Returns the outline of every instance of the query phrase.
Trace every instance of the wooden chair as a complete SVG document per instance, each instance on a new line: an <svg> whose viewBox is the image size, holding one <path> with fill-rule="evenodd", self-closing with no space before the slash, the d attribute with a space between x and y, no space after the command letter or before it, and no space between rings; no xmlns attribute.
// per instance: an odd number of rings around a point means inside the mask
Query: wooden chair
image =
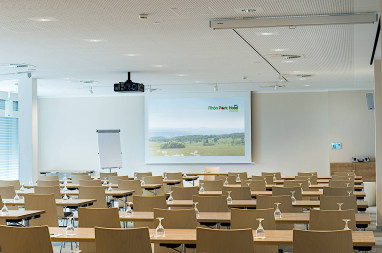
<svg viewBox="0 0 382 253"><path fill-rule="evenodd" d="M139 180L119 180L118 183L118 190L132 190L134 191L133 196L142 196L143 192L141 185L141 181ZM127 199L128 202L132 202L133 201L133 197L132 196L128 196ZM121 208L123 205L121 206L123 203L119 203Z"/></svg>
<svg viewBox="0 0 382 253"><path fill-rule="evenodd" d="M59 181L59 177L57 175L55 176L44 176L40 175L38 179L38 180L43 181Z"/></svg>
<svg viewBox="0 0 382 253"><path fill-rule="evenodd" d="M311 184L311 185L315 185L319 184L317 182L317 176L297 176L296 175L295 180L299 181L303 181L307 180L309 182L310 180Z"/></svg>
<svg viewBox="0 0 382 253"><path fill-rule="evenodd" d="M282 179L281 172L262 172L262 176L272 176L272 180L273 180L273 176L277 177L276 178L276 180L280 180Z"/></svg>
<svg viewBox="0 0 382 253"><path fill-rule="evenodd" d="M242 229L220 230L204 228L197 228L197 248L198 252L219 253L230 253L234 252L247 253L253 253L254 251L253 234L252 229Z"/></svg>
<svg viewBox="0 0 382 253"><path fill-rule="evenodd" d="M227 191L231 191L230 197L231 196L233 200L252 200L250 187L246 186L238 187L231 187L223 186L222 191L222 195L226 197L228 196L228 195Z"/></svg>
<svg viewBox="0 0 382 253"><path fill-rule="evenodd" d="M118 181L121 180L128 180L130 179L129 176L112 176L110 177L109 178L109 182L111 182L113 184L118 184Z"/></svg>
<svg viewBox="0 0 382 253"><path fill-rule="evenodd" d="M352 234L350 230L331 231L297 230L293 230L293 253L323 253L321 252L329 253L339 253L337 252L346 253L352 253L353 249Z"/></svg>
<svg viewBox="0 0 382 253"><path fill-rule="evenodd" d="M226 180L227 180L228 184L233 185L231 184L236 184L236 180L237 176L233 175L226 176L220 175L216 175L214 181L223 181L223 185Z"/></svg>
<svg viewBox="0 0 382 253"><path fill-rule="evenodd" d="M339 205L336 203L343 203L341 209L343 210L347 210L351 209L355 211L356 212L358 212L357 202L356 197L355 195L349 196L324 196L324 195L320 197L320 209L323 210L339 210Z"/></svg>
<svg viewBox="0 0 382 253"><path fill-rule="evenodd" d="M289 195L281 196L264 196L261 195L257 196L257 203L256 208L259 209L266 209L271 208L276 209L276 205L273 203L280 203L279 208L282 213L292 213L294 210L292 204L291 199Z"/></svg>
<svg viewBox="0 0 382 253"><path fill-rule="evenodd" d="M285 180L284 183L284 187L299 187L301 182L302 186L302 187L304 191L309 191L309 187L308 180Z"/></svg>
<svg viewBox="0 0 382 253"><path fill-rule="evenodd" d="M37 186L60 186L60 184L59 180L37 180Z"/></svg>
<svg viewBox="0 0 382 253"><path fill-rule="evenodd" d="M220 173L220 167L205 167L204 169L204 173ZM213 180L214 177L212 176L204 176L204 178L202 179L207 180Z"/></svg>
<svg viewBox="0 0 382 253"><path fill-rule="evenodd" d="M14 186L14 188L15 190L19 190L21 188L20 181L18 180L0 180L0 186Z"/></svg>
<svg viewBox="0 0 382 253"><path fill-rule="evenodd" d="M251 191L266 191L266 185L265 180L243 180L245 181L241 181L241 185L244 186L248 186L248 183Z"/></svg>
<svg viewBox="0 0 382 253"><path fill-rule="evenodd" d="M78 184L79 186L80 180L92 180L91 176L87 174L85 175L77 175L73 174L75 175L72 174L72 183L74 184Z"/></svg>
<svg viewBox="0 0 382 253"><path fill-rule="evenodd" d="M328 186L331 187L354 187L354 181L352 180L348 181L350 180L335 180L331 179L330 181L329 179L329 182Z"/></svg>
<svg viewBox="0 0 382 253"><path fill-rule="evenodd" d="M164 196L133 196L133 207L134 211L139 211L152 212L154 208L165 209L167 209L166 197Z"/></svg>
<svg viewBox="0 0 382 253"><path fill-rule="evenodd" d="M176 184L176 186L183 187L183 173L181 172L170 173L168 172L163 172L164 176L166 176L167 180L178 180L181 182L178 184ZM164 184L163 186L164 192L167 192L171 190L172 186L173 185Z"/></svg>
<svg viewBox="0 0 382 253"><path fill-rule="evenodd" d="M157 195L164 195L165 191L164 193L163 179L162 176L146 176L142 179L144 179L145 184L160 184L163 186L155 191L157 191ZM154 191L144 190L143 195L150 196L154 196Z"/></svg>
<svg viewBox="0 0 382 253"><path fill-rule="evenodd" d="M356 231L356 227L355 212L352 210L321 210L311 209L310 211L309 230L340 230L344 229L345 225L344 219L350 219L348 226L351 230Z"/></svg>
<svg viewBox="0 0 382 253"><path fill-rule="evenodd" d="M104 180L106 178L108 180L110 180L111 176L112 177L118 176L118 173L116 172L106 173L100 172L100 180Z"/></svg>
<svg viewBox="0 0 382 253"><path fill-rule="evenodd" d="M150 237L148 228L141 228L119 229L105 228L95 227L95 241L97 253L109 253L111 252L128 253L132 252L137 253L152 253L152 250L150 241Z"/></svg>
<svg viewBox="0 0 382 253"><path fill-rule="evenodd" d="M121 228L119 217L119 213L117 208L78 208L78 223L79 227L88 228L98 227L115 228ZM79 247L82 252L96 252L96 243L92 242L81 242ZM98 248L97 251L98 253Z"/></svg>
<svg viewBox="0 0 382 253"><path fill-rule="evenodd" d="M349 192L351 192L350 195L353 195L354 189L353 187L324 187L323 190L323 195L328 196L349 196Z"/></svg>
<svg viewBox="0 0 382 253"><path fill-rule="evenodd" d="M200 180L199 183L200 186L203 182L203 187L205 190L206 191L222 191L223 186L224 182L222 180L214 181L204 180Z"/></svg>
<svg viewBox="0 0 382 253"><path fill-rule="evenodd" d="M82 186L102 186L102 181L100 180L80 180L80 181L79 185Z"/></svg>
<svg viewBox="0 0 382 253"><path fill-rule="evenodd" d="M248 180L248 177L247 172L228 172L228 176L235 176L235 184L236 182L237 176L239 176L240 180L240 181L247 180Z"/></svg>
<svg viewBox="0 0 382 253"><path fill-rule="evenodd" d="M271 208L267 209L241 209L231 208L231 229L242 229L249 228L253 230L256 230L259 224L258 218L263 218L262 225L265 230L276 230L276 223L274 217L274 209ZM255 245L255 252L270 253L278 253L278 245Z"/></svg>
<svg viewBox="0 0 382 253"><path fill-rule="evenodd" d="M192 198L194 195L198 195L198 188L197 186L191 187L185 187L173 186L172 188L171 186L172 195L175 201L176 200L192 200Z"/></svg>
<svg viewBox="0 0 382 253"><path fill-rule="evenodd" d="M108 207L106 199L105 188L102 186L79 186L79 199L96 199L96 203L95 201L92 205L87 208L106 208Z"/></svg>
<svg viewBox="0 0 382 253"><path fill-rule="evenodd" d="M193 202L198 202L197 207L200 212L228 212L228 206L226 198L226 196L193 196Z"/></svg>
<svg viewBox="0 0 382 253"><path fill-rule="evenodd" d="M1 252L8 253L28 253L32 252L47 253L53 253L53 249L48 228L48 226L36 227L18 227L0 226L0 238Z"/></svg>
<svg viewBox="0 0 382 253"><path fill-rule="evenodd" d="M36 186L34 189L34 193L37 194L54 194L55 199L61 199L60 187L58 186ZM56 206L58 218L65 218L72 214L71 212L66 212L65 214L63 207L61 206Z"/></svg>
<svg viewBox="0 0 382 253"><path fill-rule="evenodd" d="M14 198L16 194L14 186L10 185L11 186L0 186L0 196L5 199L12 199Z"/></svg>
<svg viewBox="0 0 382 253"><path fill-rule="evenodd" d="M54 193L51 194L28 194L24 196L25 210L45 210L45 214L41 214L40 218L36 219L30 219L30 226L37 226L46 225L52 227L59 227L57 210Z"/></svg>
<svg viewBox="0 0 382 253"><path fill-rule="evenodd" d="M252 176L252 180L263 180L267 182L265 183L272 185L270 184L274 184L273 181L273 175L268 175L266 176Z"/></svg>
<svg viewBox="0 0 382 253"><path fill-rule="evenodd" d="M139 172L135 172L134 175L134 179L138 180L142 180L142 178L148 176L152 176L152 172L145 172L143 173Z"/></svg>

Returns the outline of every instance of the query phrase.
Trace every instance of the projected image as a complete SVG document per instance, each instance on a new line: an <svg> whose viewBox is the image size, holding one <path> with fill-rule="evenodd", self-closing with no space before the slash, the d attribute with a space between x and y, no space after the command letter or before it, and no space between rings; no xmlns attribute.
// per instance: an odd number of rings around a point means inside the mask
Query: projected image
<svg viewBox="0 0 382 253"><path fill-rule="evenodd" d="M244 97L215 97L213 98L153 98L149 100L148 107L148 152L149 156L154 157L176 156L180 157L203 156L245 156L245 128Z"/></svg>

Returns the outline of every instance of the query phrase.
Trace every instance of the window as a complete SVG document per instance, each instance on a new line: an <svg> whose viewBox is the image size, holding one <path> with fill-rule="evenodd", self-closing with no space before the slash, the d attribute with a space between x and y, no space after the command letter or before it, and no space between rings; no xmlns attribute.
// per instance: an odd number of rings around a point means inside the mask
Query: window
<svg viewBox="0 0 382 253"><path fill-rule="evenodd" d="M19 178L18 174L19 170L19 159L18 136L18 118L6 117L0 117L0 178L3 180L10 180ZM1 100L0 105L1 107Z"/></svg>

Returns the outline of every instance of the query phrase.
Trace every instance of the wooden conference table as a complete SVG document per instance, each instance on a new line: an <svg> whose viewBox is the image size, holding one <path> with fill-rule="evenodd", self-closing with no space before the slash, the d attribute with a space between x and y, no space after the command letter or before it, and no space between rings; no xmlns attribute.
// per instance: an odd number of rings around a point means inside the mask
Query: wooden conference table
<svg viewBox="0 0 382 253"><path fill-rule="evenodd" d="M4 220L7 222L14 222L16 223L24 221L24 225L27 227L31 226L30 225L30 219L32 219L39 218L41 214L45 213L45 211L43 210L8 210L8 212L0 214L0 220Z"/></svg>
<svg viewBox="0 0 382 253"><path fill-rule="evenodd" d="M93 199L70 199L66 200L60 199L56 199L56 204L57 206L61 206L64 208L78 209L78 207L86 207L92 205L97 200ZM25 204L24 199L17 200L11 199L5 199L1 200L7 205L12 206L24 206Z"/></svg>

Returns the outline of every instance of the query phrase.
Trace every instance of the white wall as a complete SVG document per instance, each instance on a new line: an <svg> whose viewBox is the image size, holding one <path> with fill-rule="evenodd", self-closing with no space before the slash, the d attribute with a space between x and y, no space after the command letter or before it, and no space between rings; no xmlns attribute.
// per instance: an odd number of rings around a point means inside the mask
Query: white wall
<svg viewBox="0 0 382 253"><path fill-rule="evenodd" d="M133 171L151 171L158 175L164 171L202 171L204 164L182 165L144 165L144 96L128 96L126 97L62 98L39 98L39 170L55 169L74 170L98 169L97 140L96 129L121 129L121 138L124 168L119 173L132 175ZM281 171L286 175L293 175L299 171L316 170L322 175L329 175L329 154L330 150L329 141L335 128L328 124L338 124L330 118L335 114L330 113L341 101L348 103L347 96L356 97L360 101L365 100L363 91L342 92L343 100L339 100L335 103L328 100L338 97L330 92L304 93L277 93L265 94L257 93L252 95L252 147L254 164L218 164L222 171L234 171L247 170L251 174L258 174L262 171ZM341 143L353 143L353 136L366 133L356 132L362 130L365 122L354 120L352 129L347 129L351 134L341 137ZM365 146L357 146L357 149L350 152L368 152L374 148L374 143L369 143ZM355 106L361 106L361 110L356 110L355 119L362 113L362 108L366 109L366 105L360 103ZM368 125L373 124L374 117L362 118L367 121ZM352 153L348 159L346 154L339 161L350 161Z"/></svg>

